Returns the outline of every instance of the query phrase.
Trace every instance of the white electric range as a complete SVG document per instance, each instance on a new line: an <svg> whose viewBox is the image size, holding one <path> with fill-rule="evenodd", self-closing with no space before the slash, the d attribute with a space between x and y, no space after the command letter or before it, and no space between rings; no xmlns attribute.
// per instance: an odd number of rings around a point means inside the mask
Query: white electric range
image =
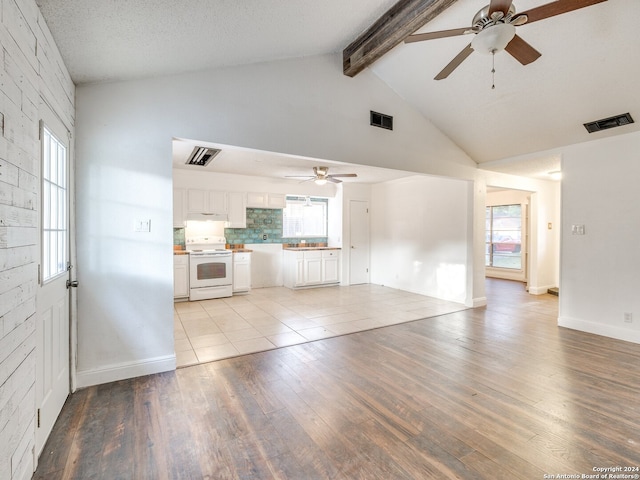
<svg viewBox="0 0 640 480"><path fill-rule="evenodd" d="M186 248L189 253L189 270L190 288L189 301L228 297L232 296L233 285L232 272L232 251L225 248L226 241L224 237L207 236L186 238Z"/></svg>

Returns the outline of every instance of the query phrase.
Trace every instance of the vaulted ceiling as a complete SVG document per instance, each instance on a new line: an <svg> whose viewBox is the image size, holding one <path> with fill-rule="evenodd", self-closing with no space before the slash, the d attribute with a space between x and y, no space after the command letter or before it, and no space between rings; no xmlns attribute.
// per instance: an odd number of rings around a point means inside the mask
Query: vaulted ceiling
<svg viewBox="0 0 640 480"><path fill-rule="evenodd" d="M639 0L611 0L573 12L517 27L518 34L542 53L541 58L525 67L504 52L495 55L495 89L492 89L492 57L474 52L445 81L432 79L470 40L469 35L398 45L368 68L445 133L484 168L509 171L508 163L519 173L530 174L536 162L545 169L558 160L558 147L640 129L639 123L589 135L582 123L629 111L640 122L640 96L637 92L637 80L640 76L640 29L636 28L640 12ZM49 26L75 83L112 81L201 70L216 67L340 52L395 4L397 0L295 0L189 0L180 2L157 0L87 2L83 0L36 0ZM471 26L472 18L489 0L459 0L418 31L423 32ZM519 12L550 2L545 0L513 0Z"/></svg>

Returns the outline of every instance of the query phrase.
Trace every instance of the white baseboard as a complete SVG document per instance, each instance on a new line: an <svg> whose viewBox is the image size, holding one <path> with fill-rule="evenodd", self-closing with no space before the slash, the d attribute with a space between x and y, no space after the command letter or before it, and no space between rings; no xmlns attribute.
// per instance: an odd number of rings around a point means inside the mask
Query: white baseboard
<svg viewBox="0 0 640 480"><path fill-rule="evenodd" d="M533 295L540 295L545 294L547 293L549 288L553 288L555 286L553 285L547 285L549 286L533 287L529 286L528 292Z"/></svg>
<svg viewBox="0 0 640 480"><path fill-rule="evenodd" d="M86 371L77 371L77 387L80 388L147 375L176 370L176 356L173 354L164 356L146 359L139 361L115 364L104 367Z"/></svg>
<svg viewBox="0 0 640 480"><path fill-rule="evenodd" d="M473 298L471 307L474 308L483 307L487 305L487 299L488 298L484 297Z"/></svg>
<svg viewBox="0 0 640 480"><path fill-rule="evenodd" d="M609 325L578 319L561 316L558 319L558 325L564 327L585 332L612 338L629 342L640 344L640 331L616 326Z"/></svg>

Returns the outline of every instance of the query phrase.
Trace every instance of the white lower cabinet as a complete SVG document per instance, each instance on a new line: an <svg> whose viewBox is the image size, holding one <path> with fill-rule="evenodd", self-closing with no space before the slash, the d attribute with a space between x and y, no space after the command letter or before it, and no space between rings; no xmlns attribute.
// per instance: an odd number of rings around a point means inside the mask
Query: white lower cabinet
<svg viewBox="0 0 640 480"><path fill-rule="evenodd" d="M189 296L189 254L181 254L179 255L174 255L174 298L184 298Z"/></svg>
<svg viewBox="0 0 640 480"><path fill-rule="evenodd" d="M340 279L340 250L322 250L322 283L324 284L339 283Z"/></svg>
<svg viewBox="0 0 640 480"><path fill-rule="evenodd" d="M335 284L339 283L339 278L340 250L336 249L328 250L284 250L283 266L284 268L284 286L291 288L309 287Z"/></svg>
<svg viewBox="0 0 640 480"><path fill-rule="evenodd" d="M249 292L251 288L251 252L237 252L233 254L233 293L242 293Z"/></svg>

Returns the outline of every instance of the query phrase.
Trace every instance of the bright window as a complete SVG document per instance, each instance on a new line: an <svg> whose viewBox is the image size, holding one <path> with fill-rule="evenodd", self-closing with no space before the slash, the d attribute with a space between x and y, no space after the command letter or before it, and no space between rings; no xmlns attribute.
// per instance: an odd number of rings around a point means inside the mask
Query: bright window
<svg viewBox="0 0 640 480"><path fill-rule="evenodd" d="M67 149L44 125L42 133L42 279L43 283L65 272L67 268L68 253L67 236Z"/></svg>
<svg viewBox="0 0 640 480"><path fill-rule="evenodd" d="M283 238L322 237L327 236L327 214L328 200L321 198L299 197L286 196L286 207L283 211Z"/></svg>
<svg viewBox="0 0 640 480"><path fill-rule="evenodd" d="M522 218L521 205L517 204L515 205L508 205L492 206L486 207L486 236L485 265L489 267L493 267L522 270L521 242L522 232Z"/></svg>

